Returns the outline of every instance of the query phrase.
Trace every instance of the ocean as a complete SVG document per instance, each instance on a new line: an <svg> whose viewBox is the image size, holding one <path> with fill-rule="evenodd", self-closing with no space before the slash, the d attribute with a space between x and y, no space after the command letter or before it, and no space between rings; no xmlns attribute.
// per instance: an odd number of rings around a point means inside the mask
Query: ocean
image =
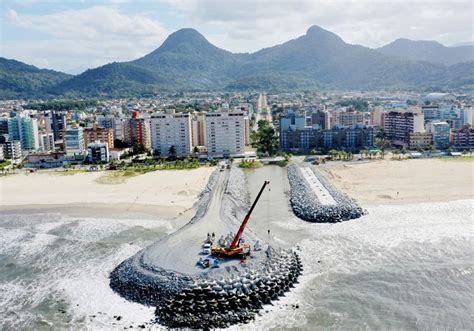
<svg viewBox="0 0 474 331"><path fill-rule="evenodd" d="M393 205L367 207L368 214L357 220L336 224L310 224L294 218L269 220L273 243L297 246L304 265L304 272L298 285L272 305L267 305L251 324L234 326L230 329L262 330L373 329L473 329L474 258L474 199L441 203L427 203L398 206ZM58 213L30 213L25 211L18 213L0 213L0 330L100 329L121 329L138 326L153 319L155 309L126 301L114 293L108 286L108 274L119 263L150 243L175 230L173 222L164 220L72 217Z"/></svg>

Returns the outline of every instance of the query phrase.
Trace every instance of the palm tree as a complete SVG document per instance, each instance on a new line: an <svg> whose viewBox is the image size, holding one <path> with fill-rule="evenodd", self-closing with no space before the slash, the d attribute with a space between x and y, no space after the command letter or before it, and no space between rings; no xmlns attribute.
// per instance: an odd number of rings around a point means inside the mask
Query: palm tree
<svg viewBox="0 0 474 331"><path fill-rule="evenodd" d="M176 157L177 151L176 153L176 149L174 145L173 145L169 148L169 152L168 152L170 157L172 158Z"/></svg>

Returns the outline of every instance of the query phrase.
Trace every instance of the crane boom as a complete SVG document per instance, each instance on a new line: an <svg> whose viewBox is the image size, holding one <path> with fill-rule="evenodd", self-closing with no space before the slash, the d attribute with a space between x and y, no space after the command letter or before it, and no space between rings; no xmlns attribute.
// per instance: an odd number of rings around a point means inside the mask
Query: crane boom
<svg viewBox="0 0 474 331"><path fill-rule="evenodd" d="M250 209L246 215L239 229L230 246L230 249L234 249L238 247L240 239L245 228L249 220L251 214L253 210L261 196L266 186L270 183L269 181L265 181L259 192Z"/></svg>

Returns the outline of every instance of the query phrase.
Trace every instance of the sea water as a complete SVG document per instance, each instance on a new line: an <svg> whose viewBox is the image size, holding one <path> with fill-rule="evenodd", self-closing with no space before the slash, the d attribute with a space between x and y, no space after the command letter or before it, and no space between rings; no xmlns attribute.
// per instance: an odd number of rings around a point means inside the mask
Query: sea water
<svg viewBox="0 0 474 331"><path fill-rule="evenodd" d="M474 329L473 313L474 272L474 199L442 203L428 203L398 206L377 206L367 208L369 213L360 219L336 224L312 224L293 218L287 221L279 219L272 224L272 241L297 246L304 265L304 272L297 286L271 305L267 305L252 323L232 327L236 329L314 330L319 329ZM0 214L0 329L120 329L137 326L153 319L154 309L126 301L114 293L108 286L108 274L117 264L157 239L175 230L171 221L83 218L51 213L44 214L23 212L16 214Z"/></svg>

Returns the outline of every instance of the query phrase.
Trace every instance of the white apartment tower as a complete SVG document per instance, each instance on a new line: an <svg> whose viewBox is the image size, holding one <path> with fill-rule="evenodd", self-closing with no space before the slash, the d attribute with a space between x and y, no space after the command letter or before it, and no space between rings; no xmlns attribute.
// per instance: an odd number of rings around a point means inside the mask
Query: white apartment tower
<svg viewBox="0 0 474 331"><path fill-rule="evenodd" d="M243 155L245 151L245 113L238 111L231 111L227 112L206 113L206 129L208 154L211 156L234 156Z"/></svg>
<svg viewBox="0 0 474 331"><path fill-rule="evenodd" d="M173 146L177 156L186 156L192 153L191 128L191 122L190 115L186 113L154 113L151 118L151 143L153 151L162 156L169 156Z"/></svg>

